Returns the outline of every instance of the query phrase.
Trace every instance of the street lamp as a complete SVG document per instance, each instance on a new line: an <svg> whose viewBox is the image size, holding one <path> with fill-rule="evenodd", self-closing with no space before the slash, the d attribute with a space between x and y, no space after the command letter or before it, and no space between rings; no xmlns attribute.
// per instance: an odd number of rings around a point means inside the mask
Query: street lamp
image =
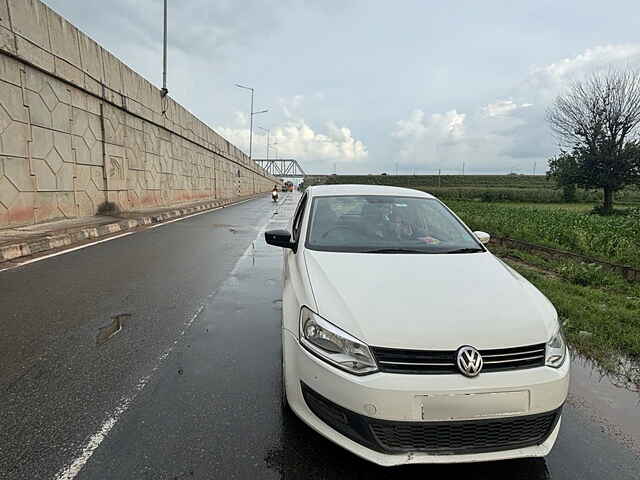
<svg viewBox="0 0 640 480"><path fill-rule="evenodd" d="M251 161L252 157L252 144L253 122L253 115L269 112L267 109L255 112L253 111L254 89L251 87L244 86L239 84L235 84L235 86L251 91L251 98L250 121L250 139L249 158Z"/></svg>
<svg viewBox="0 0 640 480"><path fill-rule="evenodd" d="M163 35L163 86L161 90L161 97L165 97L168 93L167 84L167 0L164 0L164 12Z"/></svg>
<svg viewBox="0 0 640 480"><path fill-rule="evenodd" d="M259 129L264 131L267 133L266 150L266 159L268 162L269 158L269 152L270 140L269 142L270 134L270 129L268 129L258 126Z"/></svg>

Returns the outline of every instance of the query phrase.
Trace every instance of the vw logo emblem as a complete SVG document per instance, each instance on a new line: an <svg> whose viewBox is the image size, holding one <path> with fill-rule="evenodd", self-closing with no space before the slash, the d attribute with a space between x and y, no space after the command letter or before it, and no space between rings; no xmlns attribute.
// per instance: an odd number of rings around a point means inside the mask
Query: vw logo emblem
<svg viewBox="0 0 640 480"><path fill-rule="evenodd" d="M457 366L462 374L468 377L474 377L478 375L482 369L483 365L483 360L478 350L471 346L461 346L457 353Z"/></svg>

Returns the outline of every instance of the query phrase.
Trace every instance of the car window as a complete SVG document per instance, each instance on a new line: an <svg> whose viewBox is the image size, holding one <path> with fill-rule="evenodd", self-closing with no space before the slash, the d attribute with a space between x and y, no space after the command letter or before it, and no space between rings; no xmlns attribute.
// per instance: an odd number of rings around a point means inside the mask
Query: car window
<svg viewBox="0 0 640 480"><path fill-rule="evenodd" d="M299 237L300 230L305 209L307 198L306 193L301 199L294 217L293 223L292 234L292 240L297 241Z"/></svg>
<svg viewBox="0 0 640 480"><path fill-rule="evenodd" d="M411 253L447 253L484 250L477 240L449 210L440 201L430 198L359 195L361 196L330 196L313 198L307 243L307 248L330 251L368 252Z"/></svg>

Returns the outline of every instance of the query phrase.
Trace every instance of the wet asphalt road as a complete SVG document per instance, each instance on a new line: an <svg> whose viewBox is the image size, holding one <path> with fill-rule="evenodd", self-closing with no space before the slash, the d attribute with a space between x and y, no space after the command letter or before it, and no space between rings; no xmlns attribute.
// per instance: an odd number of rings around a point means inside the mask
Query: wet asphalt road
<svg viewBox="0 0 640 480"><path fill-rule="evenodd" d="M0 478L17 479L216 479L350 479L457 477L477 479L640 479L640 462L636 454L611 438L596 421L572 405L566 406L558 444L548 458L456 466L420 466L386 469L364 462L327 441L293 418L280 415L280 333L281 251L265 245L260 231L284 226L298 198L292 193L275 206L264 198L169 224L0 274L0 315L3 334L0 340ZM126 312L121 331L104 343L96 344L101 327L110 327L113 316Z"/></svg>

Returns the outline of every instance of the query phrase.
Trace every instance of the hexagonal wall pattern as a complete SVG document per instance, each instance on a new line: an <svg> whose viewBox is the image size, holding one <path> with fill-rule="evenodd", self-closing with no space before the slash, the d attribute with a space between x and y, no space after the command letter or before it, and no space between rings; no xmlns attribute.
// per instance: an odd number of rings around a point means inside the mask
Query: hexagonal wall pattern
<svg viewBox="0 0 640 480"><path fill-rule="evenodd" d="M45 159L47 163L53 172L56 173L62 168L63 160L57 150L54 148L46 155Z"/></svg>
<svg viewBox="0 0 640 480"><path fill-rule="evenodd" d="M274 181L260 177L248 168L250 162L244 154L170 98L162 100L159 90L52 11L44 8L39 0L9 0L12 13L11 23L4 14L0 23L15 39L14 58L0 52L0 226L26 224L55 218L94 214L99 205L107 199L122 203L121 208L167 207L186 202L245 194L270 190ZM239 167L242 176L235 175Z"/></svg>
<svg viewBox="0 0 640 480"><path fill-rule="evenodd" d="M4 107L0 104L0 133L4 132L8 126L12 123L12 120L10 116Z"/></svg>
<svg viewBox="0 0 640 480"><path fill-rule="evenodd" d="M15 199L18 197L19 193L18 189L5 177L0 177L0 201L7 209L11 207Z"/></svg>

